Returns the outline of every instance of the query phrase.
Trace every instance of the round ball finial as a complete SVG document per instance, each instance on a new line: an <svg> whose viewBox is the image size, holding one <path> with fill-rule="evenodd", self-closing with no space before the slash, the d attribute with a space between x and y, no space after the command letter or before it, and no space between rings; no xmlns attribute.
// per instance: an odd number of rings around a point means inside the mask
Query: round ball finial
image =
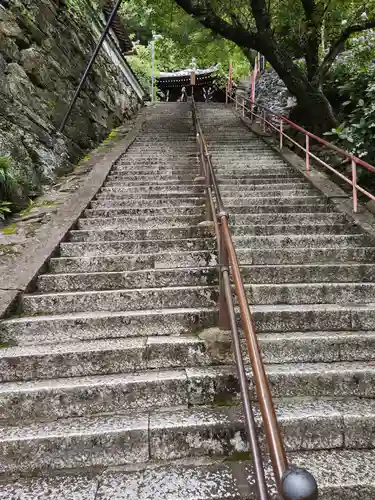
<svg viewBox="0 0 375 500"><path fill-rule="evenodd" d="M283 498L286 500L318 500L318 487L315 479L307 470L297 467L291 466L285 473L282 479L282 488Z"/></svg>

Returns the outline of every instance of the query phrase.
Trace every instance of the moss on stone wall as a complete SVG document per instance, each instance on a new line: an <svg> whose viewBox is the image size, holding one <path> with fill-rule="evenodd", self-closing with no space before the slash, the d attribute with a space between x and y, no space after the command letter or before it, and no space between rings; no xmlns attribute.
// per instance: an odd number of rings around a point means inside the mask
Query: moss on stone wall
<svg viewBox="0 0 375 500"><path fill-rule="evenodd" d="M70 170L73 163L87 151L92 149L106 137L109 131L134 114L138 107L137 98L121 71L106 54L102 51L85 86L69 121L63 136L56 136L56 129L65 113L75 89L83 73L96 42L91 29L91 20L83 14L77 17L59 0L13 0L7 9L0 6L0 157L10 158L20 186L17 197L26 198L40 194L43 184L51 182L58 176ZM0 187L0 200L6 201Z"/></svg>

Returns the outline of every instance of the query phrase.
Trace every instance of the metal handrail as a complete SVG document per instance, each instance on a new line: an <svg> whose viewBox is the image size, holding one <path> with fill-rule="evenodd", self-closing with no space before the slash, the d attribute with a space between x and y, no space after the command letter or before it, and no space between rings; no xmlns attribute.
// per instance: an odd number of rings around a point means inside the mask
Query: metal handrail
<svg viewBox="0 0 375 500"><path fill-rule="evenodd" d="M291 466L288 462L276 415L268 380L264 366L251 312L248 303L237 255L229 226L229 215L225 208L197 111L197 108L193 97L193 118L196 129L199 158L202 179L204 176L207 205L211 211L208 215L208 219L214 221L219 254L220 281L219 306L219 327L231 330L233 340L236 365L240 383L241 395L244 408L246 427L254 463L254 469L259 499L264 500L268 499L263 462L259 446L253 412L249 395L248 386L240 344L235 314L230 278L231 272L239 307L242 327L244 332L263 423L277 487L282 499L289 500L316 500L318 496L318 488L314 478L307 470ZM216 207L212 194L212 189L215 195Z"/></svg>
<svg viewBox="0 0 375 500"><path fill-rule="evenodd" d="M236 109L240 108L244 117L246 112L250 113L251 121L255 118L259 118L264 132L267 126L278 134L279 138L280 150L284 149L283 148L284 137L305 153L305 161L307 174L311 169L311 158L326 168L352 187L353 205L353 212L358 213L358 192L363 194L373 201L375 201L375 196L371 193L359 185L357 179L357 166L361 166L370 172L375 173L375 167L354 155L310 132L295 123L286 117L277 113L262 105L255 102L249 101L251 108L246 107L244 98L241 103L227 92L227 100L234 101ZM311 139L348 160L351 162L351 179L346 176L320 158L315 154L311 152ZM284 124L287 124L300 133L304 134L305 138L305 146L302 145L287 134L284 129ZM254 110L260 108L260 114Z"/></svg>
<svg viewBox="0 0 375 500"><path fill-rule="evenodd" d="M66 123L70 116L74 106L79 96L83 86L86 81L99 52L110 29L114 19L117 13L122 2L122 0L117 0L108 19L105 27L98 42L78 86L67 110L62 120L58 129L58 133L62 133L65 127Z"/></svg>

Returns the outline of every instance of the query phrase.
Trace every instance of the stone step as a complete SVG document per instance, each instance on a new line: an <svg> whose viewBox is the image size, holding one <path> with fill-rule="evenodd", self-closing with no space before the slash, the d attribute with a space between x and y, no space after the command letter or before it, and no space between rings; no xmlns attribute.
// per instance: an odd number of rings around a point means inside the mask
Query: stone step
<svg viewBox="0 0 375 500"><path fill-rule="evenodd" d="M167 180L159 180L156 176L153 182L142 180L133 180L129 178L125 180L113 179L109 179L105 182L104 187L115 187L119 186L131 189L136 188L143 188L146 190L153 190L161 188L163 189L171 186L173 187L177 185L185 186L189 189L193 189L198 184L193 180L198 174L192 174L188 180L171 179Z"/></svg>
<svg viewBox="0 0 375 500"><path fill-rule="evenodd" d="M322 212L313 212L276 213L272 212L268 213L267 212L256 214L230 214L230 223L234 225L264 225L262 226L270 225L283 224L287 225L294 224L306 225L319 223L324 224L343 224L348 222L347 218L342 214L334 212L328 212L324 211Z"/></svg>
<svg viewBox="0 0 375 500"><path fill-rule="evenodd" d="M2 321L0 325L0 331L4 342L8 342L25 345L33 345L37 344L75 341L162 335L182 335L191 334L200 329L217 325L217 308L184 309L180 308L153 311L121 312L104 312L96 311L88 313L81 313L61 315L23 317L17 317Z"/></svg>
<svg viewBox="0 0 375 500"><path fill-rule="evenodd" d="M163 160L157 160L151 164L148 162L144 163L141 158L137 161L132 161L131 164L119 163L113 166L111 170L111 174L119 174L136 173L149 175L153 173L174 172L189 173L198 171L199 168L198 159L191 159L187 160L182 158L183 159Z"/></svg>
<svg viewBox="0 0 375 500"><path fill-rule="evenodd" d="M136 254L173 252L196 251L214 251L215 247L215 241L211 238L192 238L190 239L156 240L113 241L107 242L69 242L60 244L60 253L62 257L85 257L105 255L116 255L129 253ZM348 242L351 241L348 237Z"/></svg>
<svg viewBox="0 0 375 500"><path fill-rule="evenodd" d="M351 234L361 234L361 229L359 226L347 224L335 224L323 223L321 224L286 224L264 225L256 225L252 226L240 225L231 225L232 234L236 236L260 236L283 235L293 235L310 234L308 235L323 234L327 235L331 234L344 235L348 233Z"/></svg>
<svg viewBox="0 0 375 500"><path fill-rule="evenodd" d="M133 184L135 183L156 184L169 182L168 183L174 182L177 183L181 182L185 183L188 182L193 181L198 174L198 170L192 170L187 173L166 172L162 172L146 175L141 175L134 173L130 171L119 174L120 173L111 173L107 178L106 185L110 185L114 183Z"/></svg>
<svg viewBox="0 0 375 500"><path fill-rule="evenodd" d="M213 235L213 227L202 225L201 226L166 228L161 227L156 229L106 229L72 230L69 234L69 241L81 242L86 241L119 241L128 239L135 240L152 240L201 238L207 238ZM231 225L232 234L236 236L263 236L281 234L293 234L297 235L305 233L310 234L345 234L349 232L352 234L360 233L361 229L357 225L341 224L290 224L262 225Z"/></svg>
<svg viewBox="0 0 375 500"><path fill-rule="evenodd" d="M69 232L69 241L79 242L90 241L107 241L136 240L159 240L178 239L209 238L213 233L213 229L204 225L197 225L189 227L161 227L153 229L103 229L73 230ZM329 226L333 228L342 226L339 225Z"/></svg>
<svg viewBox="0 0 375 500"><path fill-rule="evenodd" d="M17 482L0 484L0 495L4 498L38 498L38 500L66 500L66 491L72 492L77 498L102 500L115 499L133 500L135 490L137 494L137 500L155 500L155 489L159 500L222 500L226 499L241 500L254 500L258 498L254 485L254 475L251 462L230 460L223 463L219 460L204 460L200 458L191 463L172 462L157 466L153 465L140 467L137 471L110 471L96 477L82 475L76 476L58 476L18 480ZM375 459L375 451L337 450L325 451L293 452L288 453L291 463L311 471L319 485L319 500L352 500L357 497L363 500L372 500L375 496L375 477L372 464ZM270 500L276 500L276 490L270 479L268 483L270 490ZM266 468L268 478L272 478L271 466L267 463ZM353 470L353 463L361 464L360 468Z"/></svg>
<svg viewBox="0 0 375 500"><path fill-rule="evenodd" d="M351 331L370 330L375 329L375 303L370 304L322 304L288 305L284 304L276 305L260 305L251 307L256 330L258 333L292 331L342 331L347 330Z"/></svg>
<svg viewBox="0 0 375 500"><path fill-rule="evenodd" d="M217 325L217 308L200 309L172 309L149 311L72 313L64 315L17 317L3 321L0 326L3 341L22 345L116 338L162 335L177 335L190 334L195 331ZM331 304L287 305L264 305L252 306L254 321L257 333L284 332L335 331L375 331L375 304L362 305L358 304L344 305Z"/></svg>
<svg viewBox="0 0 375 500"><path fill-rule="evenodd" d="M45 274L38 277L37 282L37 292L50 293L59 291L109 290L113 289L161 287L165 285L170 286L194 286L214 284L218 284L218 269L214 266L210 267L190 268L162 269L153 269L123 272L105 272L83 273L55 274Z"/></svg>
<svg viewBox="0 0 375 500"><path fill-rule="evenodd" d="M52 258L49 265L51 272L60 273L114 272L119 272L144 269L162 269L196 267L205 267L217 264L217 255L209 251L193 251L191 252L172 252L152 254L125 254L110 256L102 256L62 258ZM328 247L294 248L284 249L280 248L270 249L260 249L250 250L245 248L236 250L241 265L281 265L290 263L303 264L307 262L311 264L372 263L375 258L375 247L350 247L344 248Z"/></svg>
<svg viewBox="0 0 375 500"><path fill-rule="evenodd" d="M205 366L223 363L230 364L234 362L229 333L212 327L194 336L164 336L124 338L50 344L42 344L35 346L20 346L4 348L0 351L1 381L8 382L69 377L82 377L133 372L141 370L181 368L188 366ZM368 361L371 354L375 357L375 331L343 332L289 332L257 334L264 362L270 364L293 363L327 363L349 361ZM246 344L243 339L242 350L245 362L249 363Z"/></svg>
<svg viewBox="0 0 375 500"><path fill-rule="evenodd" d="M144 269L162 269L212 266L217 264L217 259L214 253L207 251L194 251L190 252L173 252L146 254L141 255L137 254L126 254L107 256L81 257L65 258L52 258L49 265L51 272L60 273L108 272L129 271Z"/></svg>
<svg viewBox="0 0 375 500"><path fill-rule="evenodd" d="M84 218L78 219L78 229L115 229L123 229L128 228L133 230L144 229L164 229L167 225L170 229L175 228L185 228L187 229L200 223L204 220L201 216L190 216L175 216L155 217L151 216L125 217L112 217L114 218L104 217L96 218L92 217L88 219Z"/></svg>
<svg viewBox="0 0 375 500"><path fill-rule="evenodd" d="M124 207L111 208L107 207L91 209L86 209L84 212L84 216L88 218L93 217L95 218L106 217L112 218L113 217L125 215L134 216L146 216L151 215L157 217L170 216L174 215L179 216L195 216L204 215L206 209L202 203L200 206L188 206L178 205L159 207L161 206L147 207L145 206L135 207L126 203Z"/></svg>
<svg viewBox="0 0 375 500"><path fill-rule="evenodd" d="M150 269L134 271L114 272L75 273L55 274L44 274L38 277L36 286L37 292L50 293L58 291L108 290L116 289L169 286L194 286L214 284L218 284L218 267L210 267L163 269ZM304 264L306 265L241 266L241 272L245 283L259 284L263 283L274 283L345 282L375 282L375 264L332 264L314 265Z"/></svg>
<svg viewBox="0 0 375 500"><path fill-rule="evenodd" d="M186 198L179 200L167 197L149 200L150 199L139 200L135 199L130 201L129 199L122 200L116 199L99 199L90 203L90 208L99 209L126 209L130 213L143 210L153 211L156 209L161 212L164 210L174 208L178 210L181 209L187 210L187 208L197 209L197 207L205 207L205 198L201 196L197 197ZM231 196L225 196L224 200L225 204L233 211L239 206L248 206L254 203L259 204L259 200L265 199L269 203L275 200L279 202L285 198L289 199L293 200L297 198L304 202L305 196L308 200L314 195L314 191L304 191L296 190L282 191L276 191L264 192L264 198L260 197L259 193L243 191L237 197L235 193L231 193Z"/></svg>
<svg viewBox="0 0 375 500"><path fill-rule="evenodd" d="M105 184L100 193L110 193L114 192L117 193L138 194L142 194L142 196L149 194L167 194L169 195L180 192L183 193L189 193L195 196L200 193L204 191L204 187L194 183L187 184L187 183L164 185L143 185L130 187L118 185L118 183L112 186Z"/></svg>
<svg viewBox="0 0 375 500"><path fill-rule="evenodd" d="M22 312L27 315L56 314L72 313L84 311L130 311L153 309L215 307L218 299L218 286L172 286L160 288L149 288L89 291L60 292L44 294L25 294L22 299ZM375 283L295 283L275 284L270 284L245 285L248 302L253 305L284 304L361 304L372 303L374 299Z"/></svg>
<svg viewBox="0 0 375 500"><path fill-rule="evenodd" d="M334 206L327 203L322 199L320 197L320 201L307 200L303 198L294 201L289 198L281 199L279 200L270 198L270 199L257 202L257 204L250 204L244 208L243 206L225 207L229 210L233 210L234 214L239 213L252 214L273 213L277 214L282 213L316 213L329 212L334 211ZM263 204L267 201L269 204ZM230 211L229 214L231 216Z"/></svg>
<svg viewBox="0 0 375 500"><path fill-rule="evenodd" d="M74 292L63 292L47 294L25 294L22 299L22 312L27 315L71 313L85 311L122 311L156 309L166 309L180 307L192 308L199 307L216 307L218 291L216 286L191 286L185 287L146 288L118 290Z"/></svg>
<svg viewBox="0 0 375 500"><path fill-rule="evenodd" d="M295 235L290 235L255 236L234 236L233 238L236 249L243 249L247 248L256 249L263 249L268 250L273 247L278 250L303 248L304 249L324 247L326 248L335 247L339 249L342 247L364 247L365 245L372 244L372 240L368 235L360 234L337 234L316 234L310 235L306 234L300 235Z"/></svg>
<svg viewBox="0 0 375 500"><path fill-rule="evenodd" d="M127 199L118 199L103 197L99 197L90 203L90 208L126 208L137 209L135 208L145 209L175 207L195 207L204 206L205 202L205 198L203 196L197 197L175 198L165 197L161 198L139 199L135 198L131 200Z"/></svg>
<svg viewBox="0 0 375 500"><path fill-rule="evenodd" d="M174 201L178 204L180 199L184 200L195 199L205 199L204 191L203 189L200 193L188 192L176 192L170 191L167 196L165 193L152 193L135 194L123 192L102 191L97 195L95 199L98 200L106 199L107 200L128 200L130 204L136 201L141 203L149 201L153 203L153 200L163 200Z"/></svg>
<svg viewBox="0 0 375 500"><path fill-rule="evenodd" d="M123 415L71 418L50 422L36 423L21 427L12 427L0 430L0 448L4 457L0 472L8 474L20 471L35 471L102 466L114 466L191 457L218 456L232 456L247 449L242 412L239 408L211 408L203 407L199 409L143 412L129 412ZM276 408L287 451L297 451L331 449L343 449L374 448L366 426L374 428L374 402L367 400L350 399L342 401L331 400L281 404ZM260 426L258 412L256 425ZM320 422L325 433L320 432ZM265 437L261 431L262 443Z"/></svg>
<svg viewBox="0 0 375 500"><path fill-rule="evenodd" d="M189 239L157 240L135 240L84 242L68 242L59 244L61 257L84 257L126 254L149 254L170 252L175 253L182 252L205 251L216 252L216 245L213 238L193 238ZM233 239L237 250L252 248L253 250L260 249L268 250L272 244L280 251L284 249L294 249L301 248L310 249L323 247L327 248L358 247L363 249L364 245L372 243L367 235L357 234L326 234L300 235L275 235L269 236L234 236Z"/></svg>

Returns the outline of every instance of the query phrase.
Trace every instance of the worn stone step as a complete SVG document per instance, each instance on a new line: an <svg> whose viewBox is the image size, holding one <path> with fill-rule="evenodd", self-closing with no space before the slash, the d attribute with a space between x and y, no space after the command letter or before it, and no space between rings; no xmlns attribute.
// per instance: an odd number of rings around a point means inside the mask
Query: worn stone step
<svg viewBox="0 0 375 500"><path fill-rule="evenodd" d="M365 445L369 450L375 445L365 427L364 418L371 429L375 424L375 417L372 413L375 408L374 401L353 399L341 401L316 399L311 401L305 400L276 404L276 411L286 450L293 451L324 449L361 448ZM241 408L224 408L206 408L168 412L153 411L150 416L150 442L151 458L159 460L173 460L190 456L220 455L229 456L248 448L244 427L243 412ZM258 408L254 408L262 447L264 447L264 436Z"/></svg>
<svg viewBox="0 0 375 500"><path fill-rule="evenodd" d="M134 162L130 165L120 163L114 166L111 170L111 174L116 175L127 175L128 173L149 176L161 173L179 173L183 174L190 173L196 173L199 169L198 159L195 161L191 160L187 162L186 160L174 160L170 161L166 160L162 161L156 161L152 164L143 164L142 159L137 162Z"/></svg>
<svg viewBox="0 0 375 500"><path fill-rule="evenodd" d="M361 234L362 230L359 226L347 224L332 224L326 223L316 224L295 224L255 225L251 226L241 225L231 225L232 234L236 236L261 236L284 235L293 235L310 234L308 235L323 234L327 235L331 234L344 235L348 233L351 234Z"/></svg>
<svg viewBox="0 0 375 500"><path fill-rule="evenodd" d="M227 406L239 400L239 389L235 366L195 367L187 368L186 364L182 369L137 371L132 373L49 379L37 381L13 382L3 383L0 388L0 421L12 424L36 420L51 420L63 418L87 416L104 413L124 413L140 409L164 408L181 406L214 404ZM267 365L266 369L270 385L274 398L279 398L312 397L355 397L374 398L375 394L374 384L375 370L366 360L354 362L310 363L288 363ZM253 400L257 400L250 368L248 372L250 394ZM371 425L375 426L375 414ZM319 400L319 407L324 403ZM308 406L305 401L303 407ZM375 400L372 406L374 411ZM356 412L362 413L356 408Z"/></svg>
<svg viewBox="0 0 375 500"><path fill-rule="evenodd" d="M295 235L290 235L255 236L234 236L233 240L237 249L251 248L252 249L264 249L268 250L272 247L279 249L292 249L303 248L305 249L323 247L327 248L331 247L335 247L339 248L344 247L358 247L362 248L366 245L372 244L372 240L368 235L360 234L349 234L339 235L331 234Z"/></svg>
<svg viewBox="0 0 375 500"><path fill-rule="evenodd" d="M341 224L348 223L347 218L342 214L334 212L304 212L300 213L296 212L292 213L265 213L267 212L256 214L230 214L230 223L233 225L266 225L283 224L287 225L292 224L313 224L317 223L330 224Z"/></svg>
<svg viewBox="0 0 375 500"><path fill-rule="evenodd" d="M194 286L215 284L218 283L218 270L215 265L211 267L191 268L161 269L149 269L137 271L119 272L70 273L68 274L45 274L38 277L37 282L37 291L47 293L58 291L101 290L132 288L146 288L166 286Z"/></svg>
<svg viewBox="0 0 375 500"><path fill-rule="evenodd" d="M73 230L69 232L69 241L79 242L90 241L107 241L136 240L157 240L178 239L209 238L213 233L213 228L203 225L197 225L189 227L162 227L151 229L99 229Z"/></svg>
<svg viewBox="0 0 375 500"><path fill-rule="evenodd" d="M84 212L84 216L88 218L92 217L96 218L105 217L109 217L109 218L126 215L133 216L147 216L149 215L157 217L170 216L174 215L177 216L197 216L202 215L202 220L205 213L205 207L202 203L200 206L185 206L181 205L148 207L144 206L136 207L130 205L122 207L103 207L92 209L86 209Z"/></svg>
<svg viewBox="0 0 375 500"><path fill-rule="evenodd" d="M326 203L325 200L317 196L285 197L281 196L275 197L265 197L267 196L260 197L250 197L241 200L239 204L226 204L226 208L230 214L233 213L251 213L259 211L264 212L266 206L266 209L272 206L276 210L279 208L281 212L285 212L296 211L294 207L304 207L305 210L315 211L318 207L323 206L328 211L334 210L333 207Z"/></svg>
<svg viewBox="0 0 375 500"><path fill-rule="evenodd" d="M234 362L229 332L224 333L217 328L211 328L192 336L174 336L136 337L128 339L115 339L23 346L4 348L0 351L1 381L8 382L69 377L80 377L132 372L141 370L156 369L182 368L186 366L203 366L224 363L230 364ZM269 364L322 362L327 363L345 361L368 361L371 354L375 360L375 331L343 332L326 332L289 332L257 334L264 362ZM245 362L249 363L246 344L242 339L242 350Z"/></svg>
<svg viewBox="0 0 375 500"><path fill-rule="evenodd" d="M135 254L150 253L157 253L187 251L214 251L215 247L215 241L211 238L193 238L189 239L157 240L138 240L130 241L128 240L104 242L69 242L60 244L60 253L62 257L86 257L104 255L115 255L129 253Z"/></svg>
<svg viewBox="0 0 375 500"><path fill-rule="evenodd" d="M210 267L163 269L148 269L135 271L113 272L75 273L51 274L44 274L38 277L36 285L37 292L50 293L57 291L104 290L116 289L169 286L181 286L218 284L218 269L215 265ZM300 265L241 266L241 273L245 282L255 284L273 283L346 282L375 282L375 264L334 264L312 265L305 264Z"/></svg>
<svg viewBox="0 0 375 500"><path fill-rule="evenodd" d="M36 343L50 343L109 338L162 335L180 335L217 325L217 308L202 309L171 309L154 311L106 312L96 312L59 315L11 318L0 323L0 329L4 342L14 342L25 345ZM359 305L316 304L308 305L287 305L265 305L251 306L257 333L307 331L375 331L375 304Z"/></svg>
<svg viewBox="0 0 375 500"><path fill-rule="evenodd" d="M133 216L99 217L82 218L78 219L77 228L80 229L123 229L127 228L137 230L142 230L171 228L188 228L193 226L204 225L205 217L198 215L145 215L135 215Z"/></svg>
<svg viewBox="0 0 375 500"><path fill-rule="evenodd" d="M105 184L101 190L101 193L110 193L114 192L116 193L139 194L143 196L149 194L166 194L170 195L178 192L189 193L195 196L200 193L204 191L204 187L196 183L189 183L191 184L183 183L179 184L173 183L169 185L168 184L162 185L163 184L157 185L147 184L136 186L125 186L117 184L111 185Z"/></svg>
<svg viewBox="0 0 375 500"><path fill-rule="evenodd" d="M321 363L344 362L361 361L368 362L370 358L375 360L375 332L371 331L338 331L334 332L324 331L311 332L299 332L259 333L258 337L264 362L269 364L296 363ZM246 345L243 346L244 359L248 362L248 358Z"/></svg>
<svg viewBox="0 0 375 500"><path fill-rule="evenodd" d="M139 208L143 209L157 208L162 208L173 207L177 208L181 207L197 207L205 205L205 198L201 196L199 197L188 197L179 199L166 197L162 198L144 199L139 200L135 199L130 201L127 199L123 200L103 197L99 197L90 204L90 208L100 209L107 208L129 208L134 209Z"/></svg>
<svg viewBox="0 0 375 500"><path fill-rule="evenodd" d="M191 170L190 172L182 174L171 172L163 173L165 172L160 172L147 175L142 175L136 174L131 171L121 174L115 173L111 173L107 178L106 185L110 185L114 183L119 183L132 185L136 182L137 183L153 184L157 183L157 184L166 182L170 183L174 182L177 183L182 182L184 183L192 181L197 177L199 171L195 170L196 171Z"/></svg>
<svg viewBox="0 0 375 500"><path fill-rule="evenodd" d="M165 228L161 227L156 229L104 229L72 230L69 234L69 241L81 242L88 241L99 241L142 240L151 240L203 238L207 238L213 235L214 228L206 225L186 227ZM349 232L352 234L361 233L361 229L357 225L343 224L337 224L317 223L315 224L286 224L264 225L231 225L232 234L236 236L262 236L282 234L298 235L303 233L310 234L345 234Z"/></svg>
<svg viewBox="0 0 375 500"><path fill-rule="evenodd" d="M233 210L235 215L238 213L252 214L271 213L279 214L280 213L315 213L330 212L334 211L334 207L328 203L324 202L321 198L319 202L306 200L301 198L294 201L289 198L280 199L278 202L276 198L274 203L271 197L270 198L267 200L267 205L265 200L260 200L260 202L256 204L250 204L244 208L243 206L227 207L229 210ZM231 213L229 213L229 214L231 218Z"/></svg>
<svg viewBox="0 0 375 500"><path fill-rule="evenodd" d="M73 292L62 292L46 294L25 294L22 299L22 310L24 314L34 315L39 314L60 314L87 311L127 311L131 310L164 309L180 307L192 308L197 307L216 307L218 291L216 286L180 286L178 287L148 288L116 290ZM318 291L312 290L316 296L320 296ZM346 292L350 296L350 289Z"/></svg>
<svg viewBox="0 0 375 500"><path fill-rule="evenodd" d="M43 294L26 294L22 299L22 312L27 315L46 314L62 314L71 312L90 311L118 311L156 309L183 307L187 308L202 307L215 307L218 299L218 286L172 286L160 288L143 288L90 291L58 292ZM270 304L363 304L374 302L375 283L295 283L275 284L270 284L245 285L248 302L255 305Z"/></svg>
<svg viewBox="0 0 375 500"><path fill-rule="evenodd" d="M49 265L51 272L64 273L107 272L118 272L145 269L162 269L196 267L205 267L217 264L217 254L209 251L193 251L191 252L173 252L142 254L126 254L106 256L52 258ZM283 265L292 262L296 264L304 264L308 262L312 264L373 263L375 258L375 247L353 247L339 248L335 247L293 248L284 249L280 247L273 249L257 249L253 250L238 248L237 253L241 265Z"/></svg>
<svg viewBox="0 0 375 500"><path fill-rule="evenodd" d="M276 305L262 305L252 306L251 308L257 333L292 331L342 331L347 330L352 331L371 330L375 329L375 303L370 304L322 304L288 305L284 304Z"/></svg>
<svg viewBox="0 0 375 500"><path fill-rule="evenodd" d="M156 175L152 182L141 180L134 180L128 179L125 181L120 181L117 179L109 179L105 182L104 187L116 187L120 185L125 188L143 188L146 190L153 190L161 188L163 189L172 186L180 185L189 188L194 188L197 183L194 179L197 175L192 174L188 180L180 180L176 178L171 178L167 180L160 180Z"/></svg>
<svg viewBox="0 0 375 500"><path fill-rule="evenodd" d="M296 173L294 176L282 176L268 175L254 176L250 173L235 169L233 170L229 170L222 168L215 169L217 177L219 177L224 174L231 175L235 178L237 174L246 175L247 183L242 186L248 190L254 189L257 190L265 190L276 189L287 186L292 187L296 185L301 185L312 187L302 176L298 177ZM223 193L225 186L221 186L220 189Z"/></svg>
<svg viewBox="0 0 375 500"><path fill-rule="evenodd" d="M64 273L106 272L114 272L131 271L143 269L162 269L212 266L217 264L217 259L216 254L209 251L189 251L187 252L172 252L141 254L126 254L106 256L52 258L49 265L51 272Z"/></svg>
<svg viewBox="0 0 375 500"><path fill-rule="evenodd" d="M213 358L207 349L204 341L194 335L184 336L164 336L124 338L88 341L8 347L0 350L1 381L6 382L69 377L80 377L96 375L106 375L120 373L136 372L141 370L178 368L188 366L202 366L211 364Z"/></svg>
<svg viewBox="0 0 375 500"><path fill-rule="evenodd" d="M7 474L18 472L32 472L52 470L125 464L144 462L149 460L148 435L148 414L130 414L115 416L104 416L92 418L73 418L50 423L36 423L27 427L4 429L0 433L0 453L3 458L0 467L0 473Z"/></svg>
<svg viewBox="0 0 375 500"><path fill-rule="evenodd" d="M226 205L233 205L238 204L237 201L242 200L242 201L254 199L252 198L258 199L262 196L269 198L297 198L295 197L302 198L306 196L313 196L317 193L312 189L306 189L295 188L291 189L287 189L271 190L267 191L263 190L260 192L257 190L245 190L240 192L238 197L234 195L226 194L223 200Z"/></svg>
<svg viewBox="0 0 375 500"><path fill-rule="evenodd" d="M157 489L158 500L221 500L225 499L242 500L258 500L254 485L254 475L251 462L230 460L223 462L219 460L204 460L200 458L191 463L172 462L155 467L155 464L141 466L137 471L110 471L94 478L90 475L46 476L42 478L24 479L11 483L0 484L0 497L5 498L36 498L40 500L66 500L66 491L72 492L76 497L89 500L104 500L122 498L126 500L133 500L135 490L137 494L137 500L154 500ZM289 452L288 457L292 463L312 472L319 485L319 499L324 500L352 500L356 498L363 500L372 500L375 496L375 477L372 465L375 458L375 452L371 450L321 450L323 451ZM266 468L271 500L276 500L276 494L272 479L272 472L270 464L266 464ZM362 465L353 471L353 463Z"/></svg>
<svg viewBox="0 0 375 500"><path fill-rule="evenodd" d="M116 465L211 455L230 456L247 448L242 412L239 408L203 408L198 409L144 412L131 413L110 417L84 417L73 419L62 419L57 422L32 424L22 427L13 427L0 430L0 445L4 458L1 468L3 473L11 473L21 470L36 471L60 468L70 468ZM361 448L365 442L368 449L374 446L362 421L365 415L367 425L374 426L374 404L370 401L353 400L343 401L318 401L300 405L296 402L278 406L277 411L287 450L294 451L350 448ZM320 433L320 423L326 432Z"/></svg>
<svg viewBox="0 0 375 500"><path fill-rule="evenodd" d="M184 309L180 308L163 310L128 312L105 312L95 311L88 313L81 313L61 315L20 317L5 320L0 323L0 331L4 342L8 342L25 345L32 345L44 343L68 342L73 341L163 335L161 336L191 334L197 330L217 324L217 308Z"/></svg>
<svg viewBox="0 0 375 500"><path fill-rule="evenodd" d="M117 192L105 191L99 192L97 196L96 195L96 200L106 199L108 200L115 199L124 200L129 200L129 204L135 201L141 202L145 202L159 199L163 200L167 199L176 201L176 204L181 198L186 200L193 199L205 199L204 191L198 193L190 192L169 192L167 196L165 193L153 193L137 194Z"/></svg>

